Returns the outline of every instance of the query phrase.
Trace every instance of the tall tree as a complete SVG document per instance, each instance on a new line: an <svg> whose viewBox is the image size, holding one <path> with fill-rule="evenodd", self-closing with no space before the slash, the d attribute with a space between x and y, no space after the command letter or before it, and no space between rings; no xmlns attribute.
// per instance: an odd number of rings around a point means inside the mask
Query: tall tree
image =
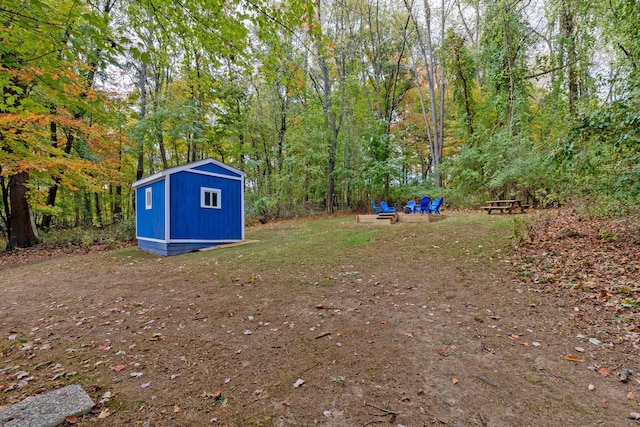
<svg viewBox="0 0 640 427"><path fill-rule="evenodd" d="M445 108L444 104L445 84L444 67L440 67L433 40L434 36L432 29L432 8L427 0L423 1L422 10L424 17L424 22L417 17L418 11L413 1L405 0L405 5L410 14L411 19L414 25L418 48L422 58L428 87L429 109L421 96L421 105L424 111L425 125L428 129L429 144L431 160L431 164L434 170L434 181L437 186L442 187L442 178L439 170L442 159L442 151L444 144L444 118ZM441 28L441 40L444 40L445 24L445 10L443 1L442 5ZM417 84L420 83L416 67L414 74ZM430 114L430 120L427 119L427 110Z"/></svg>
<svg viewBox="0 0 640 427"><path fill-rule="evenodd" d="M523 2L519 1L499 0L491 0L488 6L482 33L481 44L482 51L481 56L482 67L486 71L492 105L498 117L500 126L509 129L513 134L518 134L527 120L529 109L529 95L531 91L531 86L527 77L528 73L527 58L528 48L532 45L534 34L522 14Z"/></svg>
<svg viewBox="0 0 640 427"><path fill-rule="evenodd" d="M340 95L337 105L333 98L334 85L344 82L346 72L341 51L336 56L333 50L336 46L335 42L330 41L332 36L333 40L344 36L345 12L343 2L328 2L324 4L319 1L316 8L317 14L315 26L310 32L315 47L314 52L318 67L319 75L310 74L314 88L322 106L324 121L324 133L327 140L327 177L326 208L328 212L333 212L335 201L335 175L337 146L344 116L344 85L340 84L338 91ZM335 22L328 21L327 16L337 16ZM336 9L324 11L326 6L328 10L333 5Z"/></svg>
<svg viewBox="0 0 640 427"><path fill-rule="evenodd" d="M462 129L461 133L465 142L470 142L474 135L474 124L476 104L473 95L474 88L476 87L476 67L472 52L467 45L467 39L454 32L453 29L449 29L443 45L442 56L443 67L448 71L449 78L448 78L453 94L453 101L456 106L458 119Z"/></svg>
<svg viewBox="0 0 640 427"><path fill-rule="evenodd" d="M0 111L2 115L0 126L0 145L3 180L4 217L9 239L8 249L33 245L37 240L31 203L34 199L32 180L55 188L59 185L69 185L81 176L75 174L76 167L86 167L86 174L94 173L95 168L86 166L93 162L86 155L85 147L100 150L105 148L93 132L100 127L89 128L78 111L90 112L100 105L99 97L87 83L94 74L96 61L87 62L95 53L95 49L104 50L110 49L110 44L97 23L102 18L79 2L62 2L34 1L27 7L21 1L8 1L0 8L1 36L5 42L0 53ZM68 135L73 132L73 139L66 138L65 146L61 147L57 144L57 125L62 125ZM72 156L69 146L76 148ZM110 156L106 150L100 154Z"/></svg>

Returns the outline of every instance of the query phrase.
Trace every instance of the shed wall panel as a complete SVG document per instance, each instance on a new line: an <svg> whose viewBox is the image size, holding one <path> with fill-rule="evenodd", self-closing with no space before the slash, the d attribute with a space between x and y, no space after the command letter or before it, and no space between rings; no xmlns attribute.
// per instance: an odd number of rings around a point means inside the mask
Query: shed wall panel
<svg viewBox="0 0 640 427"><path fill-rule="evenodd" d="M170 188L172 203L170 211L171 218L170 227L170 233L171 239L219 240L241 240L243 236L242 211L242 181L185 172L181 172L171 175ZM201 208L200 203L200 192L202 187L221 189L221 209Z"/></svg>
<svg viewBox="0 0 640 427"><path fill-rule="evenodd" d="M166 205L165 196L165 181L161 180L138 188L136 190L136 205L137 237L144 237L165 240L165 209ZM145 209L145 190L150 187L152 190L152 209Z"/></svg>

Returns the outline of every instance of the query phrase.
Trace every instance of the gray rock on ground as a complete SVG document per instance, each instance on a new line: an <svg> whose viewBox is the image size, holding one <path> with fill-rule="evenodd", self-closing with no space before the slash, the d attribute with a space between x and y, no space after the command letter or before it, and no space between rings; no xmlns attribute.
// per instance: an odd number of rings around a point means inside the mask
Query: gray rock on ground
<svg viewBox="0 0 640 427"><path fill-rule="evenodd" d="M94 405L93 401L80 385L75 384L34 397L29 397L19 403L12 405L0 408L0 427L54 427L60 425L65 421L65 417L72 415L78 416L88 413Z"/></svg>

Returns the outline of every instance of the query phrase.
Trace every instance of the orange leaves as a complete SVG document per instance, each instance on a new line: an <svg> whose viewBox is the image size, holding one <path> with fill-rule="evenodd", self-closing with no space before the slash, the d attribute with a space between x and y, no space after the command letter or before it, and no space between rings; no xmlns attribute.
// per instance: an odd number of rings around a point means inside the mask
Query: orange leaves
<svg viewBox="0 0 640 427"><path fill-rule="evenodd" d="M599 295L596 297L599 299L607 299L614 295L609 291L605 289L601 289Z"/></svg>
<svg viewBox="0 0 640 427"><path fill-rule="evenodd" d="M607 377L612 375L612 373L608 367L604 366L598 369L598 371L602 376Z"/></svg>
<svg viewBox="0 0 640 427"><path fill-rule="evenodd" d="M121 183L121 178L118 166L120 147L128 141L121 133L110 132L95 123L90 124L84 120L76 117L67 109L57 107L54 114L31 111L24 111L20 113L0 113L0 132L2 136L0 143L0 169L3 176L10 176L20 172L28 172L36 183L31 190L30 201L34 207L44 206L45 197L37 194L38 191L47 191L46 187L54 182L73 191L82 187L94 192L102 192L106 183ZM56 132L56 138L52 139L51 131L52 125Z"/></svg>
<svg viewBox="0 0 640 427"><path fill-rule="evenodd" d="M569 354L564 356L564 359L568 361L580 363L578 362L584 362L584 360L582 357L574 355Z"/></svg>
<svg viewBox="0 0 640 427"><path fill-rule="evenodd" d="M36 125L45 126L50 122L51 118L49 114L38 114L31 112L25 112L21 113L4 113L0 114L0 127L3 131L3 133L10 133L14 134L19 133L26 127L30 125ZM20 135L23 137L27 137L30 135Z"/></svg>

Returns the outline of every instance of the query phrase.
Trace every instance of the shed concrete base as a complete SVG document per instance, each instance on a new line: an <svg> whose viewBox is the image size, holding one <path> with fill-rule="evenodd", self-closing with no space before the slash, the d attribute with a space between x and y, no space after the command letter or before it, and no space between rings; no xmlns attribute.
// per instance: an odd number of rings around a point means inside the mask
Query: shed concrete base
<svg viewBox="0 0 640 427"><path fill-rule="evenodd" d="M231 243L218 245L216 246L212 246L200 249L199 250L200 252L204 251L208 251L218 249L233 247L249 244L259 242L259 240L253 240L247 239L240 242Z"/></svg>

